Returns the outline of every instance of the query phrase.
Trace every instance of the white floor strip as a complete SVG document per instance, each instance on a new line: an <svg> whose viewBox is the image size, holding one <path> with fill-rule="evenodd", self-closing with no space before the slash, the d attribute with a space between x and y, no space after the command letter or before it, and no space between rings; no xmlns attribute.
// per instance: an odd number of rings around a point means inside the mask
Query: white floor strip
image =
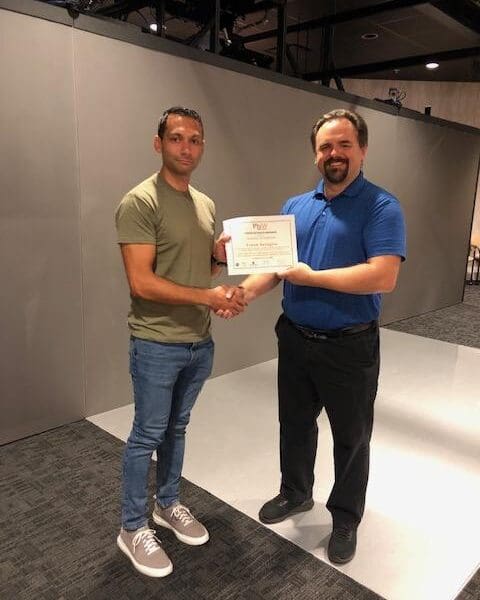
<svg viewBox="0 0 480 600"><path fill-rule="evenodd" d="M477 515L480 504L480 394L478 380L480 368L480 350L382 329L382 370L377 402L367 509L360 529L356 558L340 570L389 600L453 600L479 565L480 520ZM188 430L184 476L256 520L259 507L278 492L279 481L278 436L276 401L276 361L270 361L208 381L195 407ZM330 517L325 505L333 480L332 446L328 422L322 413L316 469L315 506L313 510L270 528L274 531L326 562L325 548L331 528ZM133 411L130 405L90 418L92 422L124 441L128 437Z"/></svg>

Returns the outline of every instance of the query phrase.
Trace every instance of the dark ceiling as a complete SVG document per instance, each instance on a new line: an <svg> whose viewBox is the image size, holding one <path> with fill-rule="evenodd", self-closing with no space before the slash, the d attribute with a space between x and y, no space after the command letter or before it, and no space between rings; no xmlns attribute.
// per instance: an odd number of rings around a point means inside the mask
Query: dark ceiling
<svg viewBox="0 0 480 600"><path fill-rule="evenodd" d="M308 80L341 87L341 80L348 77L436 81L480 81L480 0L445 0L433 2L420 2L412 0L208 0L204 1L178 0L159 0L147 2L139 0L51 0L50 4L67 5L87 14L124 20L142 29L146 35L158 35L183 43ZM437 70L427 70L425 64L430 61L439 62ZM149 25L158 23L156 34L151 31Z"/></svg>

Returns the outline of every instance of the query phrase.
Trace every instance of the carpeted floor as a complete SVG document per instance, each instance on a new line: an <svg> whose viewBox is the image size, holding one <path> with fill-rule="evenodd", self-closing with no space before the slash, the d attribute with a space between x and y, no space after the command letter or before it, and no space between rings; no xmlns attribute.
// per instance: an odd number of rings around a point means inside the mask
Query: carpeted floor
<svg viewBox="0 0 480 600"><path fill-rule="evenodd" d="M464 302L456 305L385 325L389 329L472 347L480 348L480 285L467 285L465 289Z"/></svg>
<svg viewBox="0 0 480 600"><path fill-rule="evenodd" d="M163 579L151 579L135 572L126 557L117 550L115 543L119 522L120 467L123 443L87 421L82 421L0 447L0 466L2 475L0 483L0 599L5 600L144 600L294 600L376 600L380 597L349 578L188 481L182 480L182 498L205 523L211 534L211 541L203 547L185 546L168 531L161 530L163 544L174 564L174 573Z"/></svg>

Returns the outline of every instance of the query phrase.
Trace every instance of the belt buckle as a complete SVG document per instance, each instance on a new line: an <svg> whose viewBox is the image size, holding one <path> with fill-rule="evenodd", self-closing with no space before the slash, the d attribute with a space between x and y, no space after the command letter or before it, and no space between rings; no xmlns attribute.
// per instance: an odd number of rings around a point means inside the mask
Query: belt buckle
<svg viewBox="0 0 480 600"><path fill-rule="evenodd" d="M308 328L301 327L300 331L303 335L305 337L308 339L317 340L324 340L328 339L328 335L324 333L320 333L313 330L309 330Z"/></svg>

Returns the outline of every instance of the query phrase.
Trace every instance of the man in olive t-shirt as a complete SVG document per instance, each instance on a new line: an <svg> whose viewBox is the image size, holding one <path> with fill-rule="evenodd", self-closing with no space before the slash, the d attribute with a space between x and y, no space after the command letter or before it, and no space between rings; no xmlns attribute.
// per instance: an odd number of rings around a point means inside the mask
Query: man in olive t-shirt
<svg viewBox="0 0 480 600"><path fill-rule="evenodd" d="M162 155L163 168L126 194L116 212L117 232L132 299L128 320L130 332L130 371L133 385L135 408L134 422L124 453L123 474L122 527L116 542L140 573L155 577L163 577L172 571L173 566L147 521L147 479L152 453L157 450L157 478L156 501L152 516L155 524L171 529L178 539L190 545L201 545L209 540L208 531L179 500L179 485L183 463L186 429L194 403L211 370L213 358L213 342L210 335L210 311L228 310L236 314L244 310L243 290L222 285L210 289L212 274L216 274L225 260L225 235L214 242L215 210L213 201L190 185L190 176L200 161L204 148L203 126L200 116L189 108L173 107L163 113L154 142L155 150Z"/></svg>

